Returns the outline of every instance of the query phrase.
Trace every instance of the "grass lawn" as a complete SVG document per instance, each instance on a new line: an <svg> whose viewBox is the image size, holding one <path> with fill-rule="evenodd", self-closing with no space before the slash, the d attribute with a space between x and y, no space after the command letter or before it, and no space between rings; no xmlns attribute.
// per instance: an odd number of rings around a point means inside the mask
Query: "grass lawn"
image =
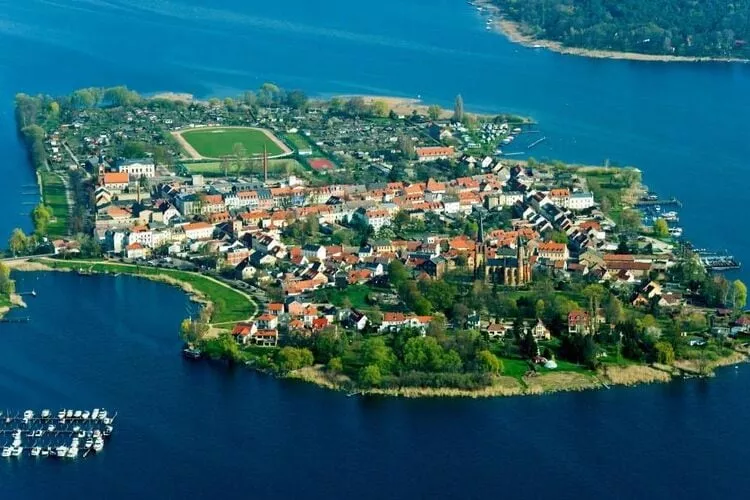
<svg viewBox="0 0 750 500"><path fill-rule="evenodd" d="M351 307L358 309L372 309L372 306L369 305L366 300L367 295L373 291L368 285L350 285L344 289L330 288L323 289L321 296L323 296L333 304L340 307L343 306L345 299L348 299L351 304Z"/></svg>
<svg viewBox="0 0 750 500"><path fill-rule="evenodd" d="M208 158L220 158L224 156L233 154L234 144L241 143L245 148L248 156L257 155L262 155L265 145L270 156L278 155L283 153L282 149L270 139L262 131L248 128L218 128L210 127L183 132L181 136L201 155Z"/></svg>
<svg viewBox="0 0 750 500"><path fill-rule="evenodd" d="M54 268L81 269L99 272L119 273L144 276L151 275L164 275L189 284L196 290L204 294L214 305L214 310L211 319L213 323L228 323L245 320L255 315L257 310L255 303L249 300L240 292L197 273L176 270L127 265L115 263L79 260L67 261L47 259L43 259L43 263Z"/></svg>
<svg viewBox="0 0 750 500"><path fill-rule="evenodd" d="M291 174L302 176L307 172L303 166L297 161L293 159L271 159L269 162L269 176L274 177L279 177ZM192 163L183 163L190 174L200 174L209 177L224 177L224 172L221 161L203 161ZM262 164L259 160L251 172L244 168L241 173L247 175L249 174L262 176ZM236 168L230 163L227 171L228 175L232 176L237 174Z"/></svg>
<svg viewBox="0 0 750 500"><path fill-rule="evenodd" d="M41 172L43 199L44 204L50 207L52 210L54 218L50 223L48 227L49 236L62 236L67 235L68 221L69 216L67 199L65 192L65 187L61 179L58 175L51 172Z"/></svg>
<svg viewBox="0 0 750 500"><path fill-rule="evenodd" d="M294 133L292 134L286 134L286 137L288 140L294 147L298 151L305 151L312 152L312 148L310 142L303 136L299 134Z"/></svg>

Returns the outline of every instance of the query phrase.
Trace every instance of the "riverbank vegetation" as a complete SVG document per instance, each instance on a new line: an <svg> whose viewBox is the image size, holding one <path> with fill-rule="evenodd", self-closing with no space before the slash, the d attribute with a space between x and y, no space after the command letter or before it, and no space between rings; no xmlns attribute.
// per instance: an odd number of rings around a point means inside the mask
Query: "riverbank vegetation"
<svg viewBox="0 0 750 500"><path fill-rule="evenodd" d="M730 58L750 58L750 2L744 1L729 4L713 0L700 2L661 0L645 2L637 0L608 0L591 3L583 3L570 0L530 0L521 2L513 0L491 0L499 9L503 18L518 24L522 34L534 39L558 42L565 46L585 49L672 56Z"/></svg>

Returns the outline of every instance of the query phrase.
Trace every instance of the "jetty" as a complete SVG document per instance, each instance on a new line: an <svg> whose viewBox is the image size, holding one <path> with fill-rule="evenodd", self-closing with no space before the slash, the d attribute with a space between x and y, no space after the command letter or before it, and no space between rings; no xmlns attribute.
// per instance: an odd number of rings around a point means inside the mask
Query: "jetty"
<svg viewBox="0 0 750 500"><path fill-rule="evenodd" d="M720 254L709 252L704 250L702 251L697 251L701 264L709 271L727 271L741 268L741 263L734 256L726 254Z"/></svg>
<svg viewBox="0 0 750 500"><path fill-rule="evenodd" d="M675 197L660 199L651 195L650 197L644 198L638 201L636 204L637 207L649 207L658 206L674 206L682 208L682 202Z"/></svg>
<svg viewBox="0 0 750 500"><path fill-rule="evenodd" d="M22 411L0 410L0 457L10 459L27 456L38 458L74 459L81 455L86 458L89 454L102 452L106 442L113 433L117 413L112 414L105 409L94 408L93 410L84 410L62 409L56 412L46 409L36 411L29 409Z"/></svg>
<svg viewBox="0 0 750 500"><path fill-rule="evenodd" d="M527 146L527 149L531 149L539 144L543 142L548 138L546 136L539 139L538 139Z"/></svg>

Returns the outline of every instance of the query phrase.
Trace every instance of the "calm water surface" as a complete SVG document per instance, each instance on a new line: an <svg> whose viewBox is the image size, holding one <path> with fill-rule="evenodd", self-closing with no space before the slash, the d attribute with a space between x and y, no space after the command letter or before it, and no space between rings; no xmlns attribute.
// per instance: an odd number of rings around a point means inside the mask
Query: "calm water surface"
<svg viewBox="0 0 750 500"><path fill-rule="evenodd" d="M30 325L0 325L0 407L106 406L120 411L117 434L103 455L73 464L23 462L0 463L0 494L4 498L174 498L225 495L259 497L422 497L553 496L566 498L649 497L679 493L682 498L744 497L750 482L739 470L748 459L748 370L729 368L714 380L543 397L469 401L361 400L252 374L185 362L179 356L175 330L188 305L181 291L127 277L80 277L68 274L27 274L19 277L19 289L37 288L41 295L29 303ZM191 92L199 96L235 94L269 80L315 94L370 93L413 96L448 105L459 91L474 111L512 111L535 117L549 139L534 150L534 156L593 163L611 162L640 166L650 186L683 199L685 235L700 245L730 249L750 263L750 248L743 223L746 205L750 71L746 65L641 63L584 59L521 48L485 31L474 10L461 0L353 2L272 2L173 0L0 0L0 207L0 235L30 224L27 214L35 201L32 175L13 130L12 99L16 92L60 94L84 86L125 84L144 93L168 90Z"/></svg>

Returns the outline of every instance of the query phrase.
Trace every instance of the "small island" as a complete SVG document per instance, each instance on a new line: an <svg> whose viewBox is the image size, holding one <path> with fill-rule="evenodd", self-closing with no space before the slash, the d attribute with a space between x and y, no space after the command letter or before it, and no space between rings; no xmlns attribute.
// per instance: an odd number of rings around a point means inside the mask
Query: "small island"
<svg viewBox="0 0 750 500"><path fill-rule="evenodd" d="M566 0L530 0L522 2L511 0L476 0L473 4L485 15L488 29L497 28L515 42L538 48L544 47L557 52L592 57L660 61L747 61L750 57L750 23L750 12L744 7L714 2L698 2L679 4L669 0L585 3Z"/></svg>
<svg viewBox="0 0 750 500"><path fill-rule="evenodd" d="M42 203L32 211L33 235L16 229L9 242L10 266L20 270L67 270L86 276L97 273L133 275L180 286L204 307L174 328L184 341L186 356L222 361L347 392L415 396L500 396L596 388L710 375L715 367L746 360L750 328L744 283L727 280L720 271L740 266L732 257L693 248L678 226L680 202L648 191L637 169L513 159L545 139L530 119L509 115L477 115L466 112L460 95L451 111L406 99L355 95L314 101L298 90L286 90L270 83L235 98L200 100L176 93L144 97L124 87L83 89L63 97L17 95L16 119L41 185Z"/></svg>

